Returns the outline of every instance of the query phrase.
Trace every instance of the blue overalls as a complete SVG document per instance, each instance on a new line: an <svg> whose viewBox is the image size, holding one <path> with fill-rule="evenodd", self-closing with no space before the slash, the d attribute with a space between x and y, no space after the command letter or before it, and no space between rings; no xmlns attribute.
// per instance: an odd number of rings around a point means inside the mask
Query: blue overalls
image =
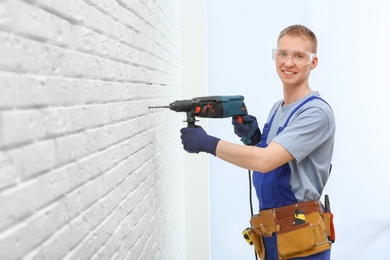
<svg viewBox="0 0 390 260"><path fill-rule="evenodd" d="M260 210L275 208L297 203L297 200L289 185L289 181L291 173L290 165L287 163L265 174L260 172L253 171L253 183L255 187L260 206ZM265 248L265 260L278 259L278 255L276 237L276 233L274 233L272 237L263 237ZM261 142L257 146L263 148L267 147L267 138L275 116L278 110L277 107L269 122L264 125ZM299 109L308 102L314 99L319 99L325 102L324 100L316 96L310 96L295 108L291 113L283 126L278 128L277 135L287 126L290 119L295 113ZM330 250L322 252L308 257L300 258L295 258L293 259L316 260L330 260Z"/></svg>

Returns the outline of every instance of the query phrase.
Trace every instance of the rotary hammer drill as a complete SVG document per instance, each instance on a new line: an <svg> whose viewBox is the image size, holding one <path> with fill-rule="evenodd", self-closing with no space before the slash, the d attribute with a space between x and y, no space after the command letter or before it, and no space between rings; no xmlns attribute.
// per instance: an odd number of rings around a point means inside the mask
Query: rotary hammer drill
<svg viewBox="0 0 390 260"><path fill-rule="evenodd" d="M194 128L196 120L195 117L216 118L237 117L239 122L242 122L242 117L248 114L244 101L244 97L239 95L233 96L214 96L196 97L192 99L186 100L178 100L173 102L167 106L151 106L148 108L168 108L174 111L179 112L186 112L187 116L186 121L189 127Z"/></svg>

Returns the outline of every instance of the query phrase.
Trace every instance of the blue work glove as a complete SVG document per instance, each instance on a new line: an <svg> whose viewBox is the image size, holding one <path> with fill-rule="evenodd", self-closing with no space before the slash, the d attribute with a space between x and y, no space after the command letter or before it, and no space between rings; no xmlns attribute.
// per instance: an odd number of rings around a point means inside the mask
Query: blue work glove
<svg viewBox="0 0 390 260"><path fill-rule="evenodd" d="M201 126L197 126L194 128L181 128L181 136L183 147L187 152L192 153L206 152L211 154L216 155L216 148L218 143L220 139L213 136L208 135L205 131Z"/></svg>
<svg viewBox="0 0 390 260"><path fill-rule="evenodd" d="M241 141L246 145L251 145L253 146L258 144L261 140L261 132L258 126L257 120L256 117L249 115L245 115L247 116L242 117L242 122L240 123L237 116L232 118L232 123L234 127L234 133L239 137L241 137Z"/></svg>

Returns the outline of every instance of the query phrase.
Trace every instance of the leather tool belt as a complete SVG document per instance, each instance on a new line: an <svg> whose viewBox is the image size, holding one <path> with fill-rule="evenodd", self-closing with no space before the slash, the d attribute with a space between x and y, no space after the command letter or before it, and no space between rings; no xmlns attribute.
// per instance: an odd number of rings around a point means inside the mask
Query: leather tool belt
<svg viewBox="0 0 390 260"><path fill-rule="evenodd" d="M308 201L262 211L251 217L251 226L252 230L249 233L254 244L257 252L261 259L264 259L265 253L263 237L271 237L276 232L277 243L279 259L284 259L309 256L329 249L331 248L331 241L328 239L330 227L328 227L324 220L324 211L320 201Z"/></svg>

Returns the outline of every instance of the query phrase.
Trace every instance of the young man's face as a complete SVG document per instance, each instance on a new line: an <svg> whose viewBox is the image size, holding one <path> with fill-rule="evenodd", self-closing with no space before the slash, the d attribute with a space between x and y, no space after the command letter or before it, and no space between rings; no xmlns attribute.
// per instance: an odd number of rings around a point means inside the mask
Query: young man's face
<svg viewBox="0 0 390 260"><path fill-rule="evenodd" d="M282 54L286 56L290 56L293 58L288 58L283 61L276 61L276 66L277 72L284 86L299 86L303 84L308 84L308 80L311 70L317 66L318 60L316 56L307 64L298 64L298 62L294 63L294 56L297 57L297 53L302 52L313 53L311 42L304 38L300 37L296 37L285 35L279 40L278 45L278 49L286 50L286 53Z"/></svg>

